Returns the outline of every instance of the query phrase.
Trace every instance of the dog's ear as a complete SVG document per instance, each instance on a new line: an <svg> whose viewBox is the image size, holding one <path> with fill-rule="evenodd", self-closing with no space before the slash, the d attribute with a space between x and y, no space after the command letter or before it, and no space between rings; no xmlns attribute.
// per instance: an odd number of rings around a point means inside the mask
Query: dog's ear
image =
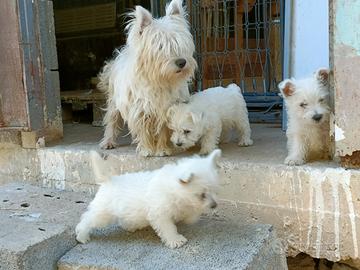
<svg viewBox="0 0 360 270"><path fill-rule="evenodd" d="M187 184L191 182L194 176L194 174L192 173L186 172L188 173L184 173L184 175L179 178L179 182L182 184Z"/></svg>
<svg viewBox="0 0 360 270"><path fill-rule="evenodd" d="M316 80L321 84L325 86L328 85L329 79L330 70L326 68L319 68L315 73Z"/></svg>
<svg viewBox="0 0 360 270"><path fill-rule="evenodd" d="M151 24L153 19L151 13L147 10L140 6L136 6L135 11L136 25L138 29L140 35L141 35L143 31L147 26Z"/></svg>
<svg viewBox="0 0 360 270"><path fill-rule="evenodd" d="M203 112L199 113L190 112L189 114L190 114L191 119L193 123L197 123L201 122L204 116L204 113Z"/></svg>
<svg viewBox="0 0 360 270"><path fill-rule="evenodd" d="M166 14L167 16L176 15L184 15L185 13L185 11L183 7L183 0L172 0L166 7Z"/></svg>
<svg viewBox="0 0 360 270"><path fill-rule="evenodd" d="M175 105L172 106L168 108L170 109L168 109L166 114L166 118L169 120L171 119L175 112Z"/></svg>
<svg viewBox="0 0 360 270"><path fill-rule="evenodd" d="M292 79L287 79L279 83L278 87L281 92L282 97L285 98L286 98L293 95L295 93L295 89L296 89L295 85Z"/></svg>
<svg viewBox="0 0 360 270"><path fill-rule="evenodd" d="M219 160L220 160L221 154L222 153L220 149L216 149L212 151L208 156L209 157L207 157L214 166L218 166Z"/></svg>

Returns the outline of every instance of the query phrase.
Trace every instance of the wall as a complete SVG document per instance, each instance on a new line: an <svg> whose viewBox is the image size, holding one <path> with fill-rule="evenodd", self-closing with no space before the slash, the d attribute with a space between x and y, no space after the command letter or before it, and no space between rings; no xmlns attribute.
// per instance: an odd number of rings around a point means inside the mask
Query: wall
<svg viewBox="0 0 360 270"><path fill-rule="evenodd" d="M294 0L292 8L291 50L290 57L290 73L292 77L299 78L311 74L319 67L329 67L329 13L328 0ZM290 0L286 0L287 3Z"/></svg>

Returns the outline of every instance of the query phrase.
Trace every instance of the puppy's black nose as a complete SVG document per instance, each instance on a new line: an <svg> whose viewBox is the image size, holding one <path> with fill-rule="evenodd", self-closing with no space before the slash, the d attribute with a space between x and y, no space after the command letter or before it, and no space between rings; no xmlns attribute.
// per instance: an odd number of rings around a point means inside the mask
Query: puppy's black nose
<svg viewBox="0 0 360 270"><path fill-rule="evenodd" d="M323 115L321 114L316 114L311 118L314 120L318 122L322 119Z"/></svg>
<svg viewBox="0 0 360 270"><path fill-rule="evenodd" d="M176 60L175 63L179 68L183 68L186 64L186 60L182 58L180 58Z"/></svg>
<svg viewBox="0 0 360 270"><path fill-rule="evenodd" d="M182 143L181 142L177 142L176 145L176 146L180 146L178 147L182 146Z"/></svg>
<svg viewBox="0 0 360 270"><path fill-rule="evenodd" d="M217 207L217 203L214 201L210 204L210 208L212 208L213 209Z"/></svg>

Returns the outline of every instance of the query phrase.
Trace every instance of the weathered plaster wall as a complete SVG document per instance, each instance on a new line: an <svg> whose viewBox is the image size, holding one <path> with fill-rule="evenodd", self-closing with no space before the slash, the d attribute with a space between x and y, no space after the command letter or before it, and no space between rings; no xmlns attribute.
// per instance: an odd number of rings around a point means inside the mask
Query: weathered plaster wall
<svg viewBox="0 0 360 270"><path fill-rule="evenodd" d="M335 151L339 156L352 155L355 151L360 150L360 111L359 107L360 101L360 85L359 81L360 75L360 30L359 26L360 22L360 1L356 0L334 0L332 3L332 41L331 62L334 73L334 97L335 123L334 127L335 137Z"/></svg>

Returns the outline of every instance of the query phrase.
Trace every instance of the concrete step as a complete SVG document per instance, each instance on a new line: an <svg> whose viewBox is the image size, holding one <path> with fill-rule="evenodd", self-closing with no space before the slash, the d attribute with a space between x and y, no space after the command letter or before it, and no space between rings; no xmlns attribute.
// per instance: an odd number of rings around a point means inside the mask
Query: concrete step
<svg viewBox="0 0 360 270"><path fill-rule="evenodd" d="M0 270L47 270L56 269L56 264L60 257L67 251L76 245L74 233L74 227L79 220L80 213L82 213L87 205L89 200L89 196L84 194L63 191L59 191L31 186L26 184L13 183L5 186L0 186Z"/></svg>
<svg viewBox="0 0 360 270"><path fill-rule="evenodd" d="M188 239L188 243L181 248L173 250L164 246L151 228L133 233L122 231L118 228L114 228L104 231L97 231L90 242L84 245L79 244L63 256L58 263L59 270L95 270L152 269L203 270L236 269L259 270L263 269L270 270L278 270L287 269L285 253L271 226L267 225L258 225L240 226L221 220L217 220L210 218L206 218L193 225L179 226L179 231Z"/></svg>
<svg viewBox="0 0 360 270"><path fill-rule="evenodd" d="M220 164L222 171L222 183L219 195L220 201L218 213L221 217L228 219L235 223L244 222L248 224L259 223L273 225L279 237L283 239L289 256L293 256L303 251L313 257L324 258L334 261L350 258L359 260L360 234L360 171L341 169L336 162L330 161L313 162L300 166L290 167L283 164L286 154L286 137L279 127L268 125L252 125L254 145L250 147L238 147L233 143L222 145L223 155ZM157 157L149 158L139 157L135 152L135 146L129 144L129 138L122 139L120 148L105 151L99 149L98 142L102 135L102 129L83 125L64 125L65 140L58 144L35 150L27 150L19 148L0 149L0 183L19 179L42 186L66 190L94 193L99 186L94 177L89 156L90 151L95 150L102 152L108 156L107 161L117 174L157 168L165 164L194 153L194 151L175 156L161 158Z"/></svg>

